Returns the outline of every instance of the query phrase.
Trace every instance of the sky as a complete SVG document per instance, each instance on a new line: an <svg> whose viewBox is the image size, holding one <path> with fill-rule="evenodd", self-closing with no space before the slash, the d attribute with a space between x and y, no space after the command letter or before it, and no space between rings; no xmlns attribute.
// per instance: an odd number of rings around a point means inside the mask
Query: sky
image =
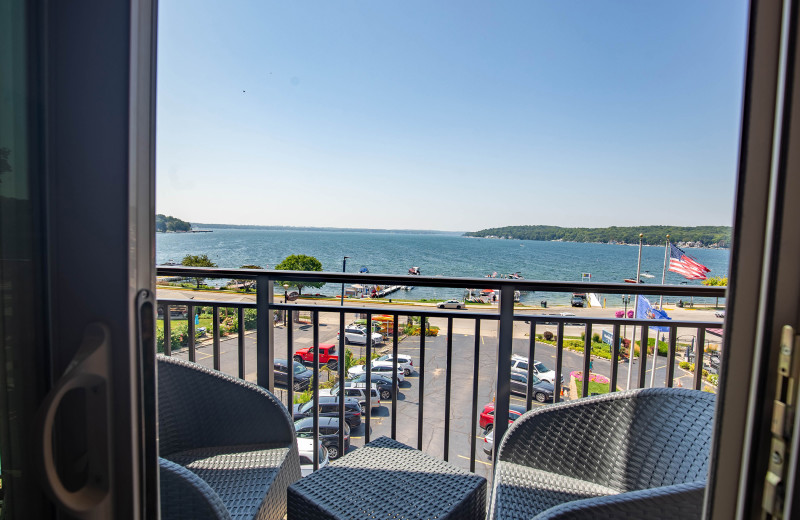
<svg viewBox="0 0 800 520"><path fill-rule="evenodd" d="M744 0L624 1L388 1L245 1L169 0L159 2L156 153L157 211L193 222L238 224L472 231L495 226L540 224L583 227L656 225L731 225L740 127L747 13Z"/></svg>

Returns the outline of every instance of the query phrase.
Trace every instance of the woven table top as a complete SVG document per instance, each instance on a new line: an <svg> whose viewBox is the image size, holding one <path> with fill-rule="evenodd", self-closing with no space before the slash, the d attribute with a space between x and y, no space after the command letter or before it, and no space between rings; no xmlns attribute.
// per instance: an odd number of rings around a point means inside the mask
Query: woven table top
<svg viewBox="0 0 800 520"><path fill-rule="evenodd" d="M387 437L381 437L290 486L288 497L288 519L352 519L359 518L382 519L412 519L485 518L486 479L428 455Z"/></svg>

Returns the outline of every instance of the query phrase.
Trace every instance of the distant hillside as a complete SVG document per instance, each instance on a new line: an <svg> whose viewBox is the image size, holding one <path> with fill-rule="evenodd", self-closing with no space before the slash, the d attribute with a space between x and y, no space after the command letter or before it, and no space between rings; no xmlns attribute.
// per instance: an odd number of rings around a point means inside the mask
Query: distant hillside
<svg viewBox="0 0 800 520"><path fill-rule="evenodd" d="M187 232L192 230L192 227L190 223L171 216L166 216L162 214L156 214L156 232Z"/></svg>
<svg viewBox="0 0 800 520"><path fill-rule="evenodd" d="M683 243L688 246L729 248L731 236L731 226L707 226L689 227L667 226L617 227L597 228L569 228L539 225L528 226L511 226L496 228L491 228L473 232L466 232L464 236L474 237L548 241L560 241L606 243L638 244L639 234L643 234L643 243L647 245L663 244L668 233L673 243Z"/></svg>
<svg viewBox="0 0 800 520"><path fill-rule="evenodd" d="M350 228L287 226L252 225L232 224L217 224L193 223L195 227L206 229L239 229L262 230L269 230L308 231L348 232L392 233L403 234L452 234L459 235L463 233L459 232L428 230L400 229L381 229L359 228Z"/></svg>

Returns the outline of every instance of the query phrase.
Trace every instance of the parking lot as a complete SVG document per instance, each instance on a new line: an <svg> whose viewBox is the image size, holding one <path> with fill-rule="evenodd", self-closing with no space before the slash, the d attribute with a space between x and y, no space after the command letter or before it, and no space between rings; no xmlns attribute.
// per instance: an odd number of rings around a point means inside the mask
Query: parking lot
<svg viewBox="0 0 800 520"><path fill-rule="evenodd" d="M483 433L472 420L473 365L475 344L474 321L465 319L453 321L452 376L451 388L449 461L469 470L470 440L474 430L477 435L475 472L488 477L491 470L491 460L482 450ZM439 336L426 337L423 412L422 450L438 458L444 458L444 423L446 388L446 356L447 320L432 319L430 324L440 326ZM412 446L417 446L421 353L419 336L409 336L399 341L399 353L412 357L415 372L401 384L397 397L397 440ZM496 369L497 335L496 322L486 320L481 322L477 408L479 413L494 397ZM372 409L370 428L371 439L391 434L391 402L382 401L380 408ZM238 374L238 342L236 336L221 339L221 370L234 376ZM338 315L321 313L319 329L320 343L337 343ZM245 335L245 358L246 380L256 382L256 334L251 332ZM293 351L313 344L312 326L305 324L294 324ZM583 368L583 354L564 350L563 371L565 385L569 385L569 373ZM525 336L529 326L516 322L512 352L527 356L530 340ZM555 368L556 347L536 342L535 358L551 368ZM276 349L275 358L285 358L287 353L286 328L280 324L274 331ZM213 368L211 341L202 341L197 346L197 362ZM363 445L366 424L351 430L351 450ZM593 372L609 376L611 365L609 360L593 359ZM654 385L663 387L666 374L664 358L659 358ZM691 374L676 367L674 376L685 386L690 386ZM626 388L628 363L622 363L619 368L618 387ZM358 358L365 354L365 346L347 345ZM274 393L286 403L287 391L277 387ZM525 405L525 397L512 395L511 403ZM172 352L177 357L188 358L188 351ZM633 388L638 374L638 365L634 360ZM377 352L391 349L390 341L384 346L377 346ZM347 314L346 324L355 319L355 314ZM648 364L647 382L649 386L651 365ZM547 406L534 401L533 406ZM575 335L580 334L579 328L575 327Z"/></svg>

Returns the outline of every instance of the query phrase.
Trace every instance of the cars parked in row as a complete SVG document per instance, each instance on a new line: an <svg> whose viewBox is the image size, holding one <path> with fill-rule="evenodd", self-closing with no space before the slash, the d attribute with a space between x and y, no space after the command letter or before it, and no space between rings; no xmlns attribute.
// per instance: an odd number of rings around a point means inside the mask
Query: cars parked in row
<svg viewBox="0 0 800 520"><path fill-rule="evenodd" d="M313 473L314 442L313 438L297 438L298 449L300 461L301 477L305 477ZM324 447L322 441L317 441L317 448L319 455L319 469L325 467L329 462L328 450Z"/></svg>
<svg viewBox="0 0 800 520"><path fill-rule="evenodd" d="M356 399L346 398L344 406L345 412L345 420L351 429L358 427L362 422L362 412L361 407ZM339 396L325 396L319 395L319 417L338 417L339 409ZM293 405L293 420L296 421L308 417L313 417L313 408L314 404L313 399L305 403Z"/></svg>
<svg viewBox="0 0 800 520"><path fill-rule="evenodd" d="M338 417L319 417L319 437L328 453L329 458L332 460L340 457L338 442L340 428ZM303 438L313 438L313 417L305 417L294 422L296 432L298 439ZM350 446L350 428L345 421L343 433L344 451L346 453Z"/></svg>
<svg viewBox="0 0 800 520"><path fill-rule="evenodd" d="M495 404L493 402L486 404L480 415L479 423L480 427L488 432L493 429ZM508 422L511 423L526 412L525 407L523 406L511 404L509 407L509 417Z"/></svg>
<svg viewBox="0 0 800 520"><path fill-rule="evenodd" d="M540 403L553 400L554 392L554 387L550 382L541 380L534 375L532 383L532 399ZM523 396L527 396L528 384L527 373L515 372L512 371L511 375L510 388L511 392Z"/></svg>
<svg viewBox="0 0 800 520"><path fill-rule="evenodd" d="M318 360L321 366L326 364L331 370L335 370L338 366L338 356L336 344L318 344L319 351ZM301 363L313 363L314 359L314 347L311 346L297 349L293 357L294 360Z"/></svg>
<svg viewBox="0 0 800 520"><path fill-rule="evenodd" d="M367 337L368 332L366 327L358 325L350 325L345 328L345 344L357 344L366 345L368 336ZM380 333L372 332L371 335L373 345L384 344L384 338ZM337 341L339 340L341 331L337 332Z"/></svg>
<svg viewBox="0 0 800 520"><path fill-rule="evenodd" d="M550 369L538 360L534 360L533 367L533 374L541 380L549 382L553 386L555 382L556 373L554 370ZM522 372L527 374L528 370L528 358L520 355L514 354L512 357L512 363L511 367L512 371ZM561 384L564 385L563 373L560 378Z"/></svg>
<svg viewBox="0 0 800 520"><path fill-rule="evenodd" d="M356 399L361 407L363 413L366 408L368 400L367 394L371 395L369 400L371 408L376 408L381 406L380 396L376 387L373 387L367 391L365 383L346 383L343 391L344 397ZM336 385L331 388L325 389L320 389L319 396L339 396L340 392L340 386Z"/></svg>
<svg viewBox="0 0 800 520"><path fill-rule="evenodd" d="M374 362L371 369L371 374L377 374L386 376L390 378L392 377L393 367L392 363L380 362ZM366 373L365 365L357 365L350 368L348 371L349 377L354 377ZM397 378L399 382L405 382L404 372L402 368L398 365L397 372Z"/></svg>
<svg viewBox="0 0 800 520"><path fill-rule="evenodd" d="M293 376L293 390L298 392L306 390L309 386L313 373L301 363L293 360L292 364ZM274 368L275 384L283 387L287 387L289 379L289 363L284 359L274 359Z"/></svg>
<svg viewBox="0 0 800 520"><path fill-rule="evenodd" d="M397 358L397 362L398 366L402 368L405 376L410 376L414 370L413 365L413 361L410 356L399 354ZM376 358L373 362L373 366L379 362L386 362L392 365L393 361L393 354L387 354Z"/></svg>
<svg viewBox="0 0 800 520"><path fill-rule="evenodd" d="M391 377L387 377L379 374L371 374L371 382L377 389L382 400L390 400L392 399L396 389L393 387L393 383ZM361 374L345 380L348 382L366 384L366 373Z"/></svg>

